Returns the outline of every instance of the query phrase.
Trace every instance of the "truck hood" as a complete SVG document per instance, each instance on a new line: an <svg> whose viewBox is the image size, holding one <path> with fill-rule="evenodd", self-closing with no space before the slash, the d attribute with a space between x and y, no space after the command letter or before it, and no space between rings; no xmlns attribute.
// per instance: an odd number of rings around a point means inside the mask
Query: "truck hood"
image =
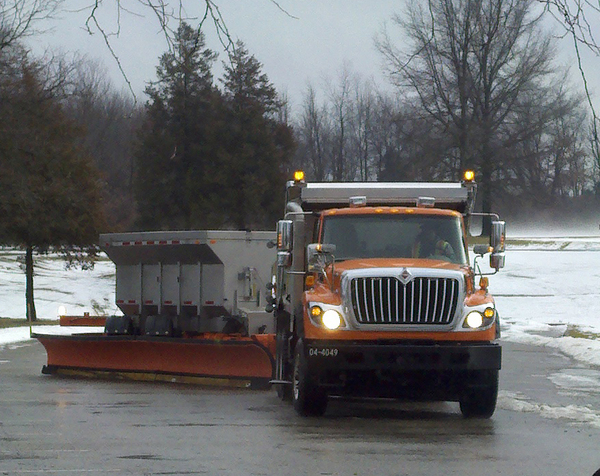
<svg viewBox="0 0 600 476"><path fill-rule="evenodd" d="M423 268L462 271L465 275L468 271L468 266L449 262L441 260L423 259L391 258L372 258L368 259L357 259L347 260L335 263L334 271L337 277L345 271L358 269L381 268Z"/></svg>

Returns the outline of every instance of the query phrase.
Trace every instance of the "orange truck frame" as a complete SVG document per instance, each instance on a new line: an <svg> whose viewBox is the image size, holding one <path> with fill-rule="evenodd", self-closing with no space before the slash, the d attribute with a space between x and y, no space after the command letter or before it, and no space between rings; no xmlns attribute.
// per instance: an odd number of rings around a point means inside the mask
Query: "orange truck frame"
<svg viewBox="0 0 600 476"><path fill-rule="evenodd" d="M490 252L490 267L496 271L504 266L505 223L491 213L490 245L476 245L473 249L476 256L473 266L468 262L467 227L473 212L476 188L472 172L461 183L306 183L302 172L297 172L294 180L287 183L285 217L277 224L277 268L273 281L269 309L274 311L276 332L275 386L281 399L290 399L300 415L319 415L325 412L329 396L385 397L415 400L458 401L464 417L490 418L495 411L501 356L499 319L493 297L488 291L488 281L477 265L477 259Z"/></svg>

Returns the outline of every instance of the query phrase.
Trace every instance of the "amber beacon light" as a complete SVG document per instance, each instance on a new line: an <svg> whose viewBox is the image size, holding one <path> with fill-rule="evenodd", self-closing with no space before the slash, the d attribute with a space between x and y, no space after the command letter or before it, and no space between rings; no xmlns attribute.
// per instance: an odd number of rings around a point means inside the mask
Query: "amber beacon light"
<svg viewBox="0 0 600 476"><path fill-rule="evenodd" d="M466 170L464 173L463 177L465 182L473 182L475 178L475 174L474 171L470 170Z"/></svg>

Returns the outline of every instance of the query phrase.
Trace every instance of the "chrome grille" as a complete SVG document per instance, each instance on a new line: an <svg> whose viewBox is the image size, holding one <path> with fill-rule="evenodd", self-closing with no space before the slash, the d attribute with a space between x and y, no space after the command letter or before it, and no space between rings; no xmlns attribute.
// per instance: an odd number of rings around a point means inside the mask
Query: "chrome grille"
<svg viewBox="0 0 600 476"><path fill-rule="evenodd" d="M443 278L417 277L405 284L393 277L361 277L352 279L350 285L352 306L357 320L359 324L404 324L437 325L449 324L452 320L456 310L459 292L459 284L457 279L451 278Z"/></svg>

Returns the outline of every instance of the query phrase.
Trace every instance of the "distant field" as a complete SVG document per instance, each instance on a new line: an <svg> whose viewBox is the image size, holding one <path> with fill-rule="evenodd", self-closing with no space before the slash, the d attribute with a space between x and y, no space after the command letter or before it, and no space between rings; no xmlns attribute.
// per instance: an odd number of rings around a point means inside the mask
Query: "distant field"
<svg viewBox="0 0 600 476"><path fill-rule="evenodd" d="M0 318L0 328L2 328L28 326L29 322L25 319ZM57 320L43 319L39 319L34 322L35 326L44 325L55 325L59 322Z"/></svg>

